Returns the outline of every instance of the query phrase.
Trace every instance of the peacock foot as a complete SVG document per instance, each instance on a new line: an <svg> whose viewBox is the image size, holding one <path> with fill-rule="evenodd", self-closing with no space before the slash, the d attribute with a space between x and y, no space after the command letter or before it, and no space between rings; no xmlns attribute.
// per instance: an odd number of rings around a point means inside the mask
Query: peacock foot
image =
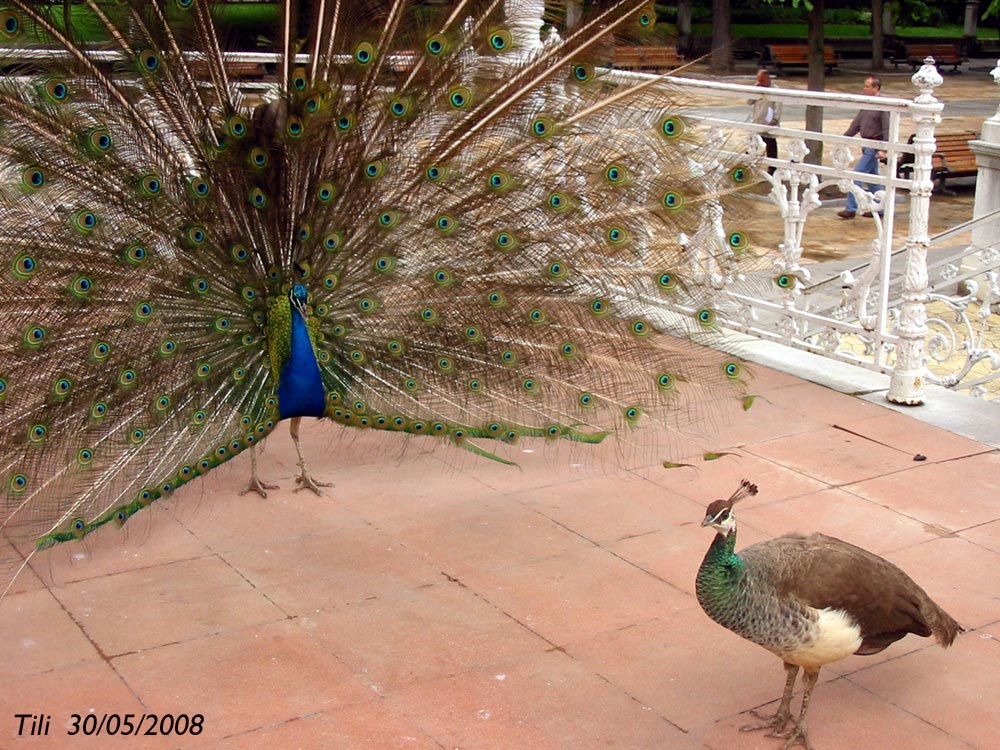
<svg viewBox="0 0 1000 750"><path fill-rule="evenodd" d="M319 488L333 486L332 483L319 482L313 479L310 473L303 472L300 476L296 478L296 483L300 485L293 490L297 492L304 489L309 489L319 496L326 494Z"/></svg>
<svg viewBox="0 0 1000 750"><path fill-rule="evenodd" d="M267 499L267 494L266 490L271 489L276 489L280 486L263 482L255 476L250 479L246 488L239 492L240 497L254 491L263 498Z"/></svg>
<svg viewBox="0 0 1000 750"><path fill-rule="evenodd" d="M740 727L740 732L749 732L770 729L768 736L779 737L783 738L790 736L788 730L786 729L789 724L794 724L794 720L790 712L787 708L780 708L774 715L766 715L761 713L754 709L750 711L752 715L762 720L761 722L749 724Z"/></svg>

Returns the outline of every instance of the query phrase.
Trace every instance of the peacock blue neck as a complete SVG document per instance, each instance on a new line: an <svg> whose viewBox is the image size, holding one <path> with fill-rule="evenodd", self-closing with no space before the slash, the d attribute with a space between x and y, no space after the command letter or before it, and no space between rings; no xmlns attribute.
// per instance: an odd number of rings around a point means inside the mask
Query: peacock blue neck
<svg viewBox="0 0 1000 750"><path fill-rule="evenodd" d="M700 603L711 614L710 608L735 587L743 575L745 566L741 557L735 553L736 531L732 530L728 535L717 534L704 558L696 578L696 593Z"/></svg>
<svg viewBox="0 0 1000 750"><path fill-rule="evenodd" d="M281 370L278 392L279 415L281 419L305 416L323 417L325 413L326 400L319 367L306 323L301 313L293 307L291 311L291 346L290 353Z"/></svg>

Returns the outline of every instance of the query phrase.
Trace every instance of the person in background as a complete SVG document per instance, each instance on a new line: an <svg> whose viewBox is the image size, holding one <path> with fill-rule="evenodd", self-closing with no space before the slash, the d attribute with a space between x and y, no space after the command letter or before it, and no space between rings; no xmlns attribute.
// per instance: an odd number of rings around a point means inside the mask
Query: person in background
<svg viewBox="0 0 1000 750"><path fill-rule="evenodd" d="M888 137L889 129L889 112L862 109L857 114L843 135L850 136L859 135L865 139L886 141ZM871 147L862 147L862 155L854 167L854 171L875 175L879 175L879 159L885 153ZM838 212L839 218L852 219L856 216L858 204L854 193L848 193L845 210ZM868 76L864 82L863 93L872 96L880 96L881 80L874 76ZM879 186L875 184L867 184L855 180L855 184L871 192L878 190ZM871 212L865 212L864 217L871 217Z"/></svg>
<svg viewBox="0 0 1000 750"><path fill-rule="evenodd" d="M763 97L748 100L753 107L751 122L759 125L776 126L780 123L781 109L781 103ZM769 158L777 158L777 143L775 138L761 133L760 135L765 145L765 155ZM772 86L771 77L766 69L761 68L757 73L755 86L767 88ZM768 174L773 174L775 167L771 165L768 169Z"/></svg>

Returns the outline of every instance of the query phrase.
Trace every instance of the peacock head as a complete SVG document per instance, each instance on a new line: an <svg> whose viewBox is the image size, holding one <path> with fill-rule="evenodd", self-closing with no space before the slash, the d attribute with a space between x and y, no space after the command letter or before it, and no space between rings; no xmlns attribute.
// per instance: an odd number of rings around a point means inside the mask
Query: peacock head
<svg viewBox="0 0 1000 750"><path fill-rule="evenodd" d="M309 295L307 288L301 284L294 284L288 291L289 298L294 308L305 316L306 312L306 307L308 303Z"/></svg>
<svg viewBox="0 0 1000 750"><path fill-rule="evenodd" d="M702 527L709 526L715 529L720 533L727 536L736 529L736 519L733 510L733 506L742 499L757 494L757 486L744 478L737 490L727 499L714 500L708 507L702 523Z"/></svg>

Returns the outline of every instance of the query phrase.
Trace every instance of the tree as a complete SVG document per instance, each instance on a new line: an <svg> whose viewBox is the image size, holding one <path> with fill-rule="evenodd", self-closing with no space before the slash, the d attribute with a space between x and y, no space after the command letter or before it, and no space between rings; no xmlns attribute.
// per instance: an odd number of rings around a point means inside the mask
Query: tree
<svg viewBox="0 0 1000 750"><path fill-rule="evenodd" d="M677 5L677 47L679 52L688 56L692 55L692 0L678 0Z"/></svg>
<svg viewBox="0 0 1000 750"><path fill-rule="evenodd" d="M730 0L712 0L712 48L710 60L710 69L715 72L724 72L732 69L731 26Z"/></svg>
<svg viewBox="0 0 1000 750"><path fill-rule="evenodd" d="M815 91L825 91L825 76L826 66L825 61L824 10L825 0L791 0L791 5L796 8L801 4L807 10L808 46L808 66L807 89ZM819 106L807 106L805 114L805 129L817 133L823 133L823 108ZM806 163L819 165L822 161L823 145L821 140L812 139L806 141L809 152L805 158ZM768 2L779 4L785 0L768 0Z"/></svg>
<svg viewBox="0 0 1000 750"><path fill-rule="evenodd" d="M811 6L807 0L801 0L808 10L808 42L809 60L807 84L807 90L821 91L825 90L824 13L825 0L812 0ZM818 133L823 133L823 108L819 106L806 106L805 123L806 130ZM823 152L822 140L806 140L809 152L805 158L806 163L821 165ZM798 0L792 0L793 6L798 6Z"/></svg>
<svg viewBox="0 0 1000 750"><path fill-rule="evenodd" d="M872 33L872 66L873 70L881 71L885 69L884 30L884 0L872 0L872 21L871 25Z"/></svg>

